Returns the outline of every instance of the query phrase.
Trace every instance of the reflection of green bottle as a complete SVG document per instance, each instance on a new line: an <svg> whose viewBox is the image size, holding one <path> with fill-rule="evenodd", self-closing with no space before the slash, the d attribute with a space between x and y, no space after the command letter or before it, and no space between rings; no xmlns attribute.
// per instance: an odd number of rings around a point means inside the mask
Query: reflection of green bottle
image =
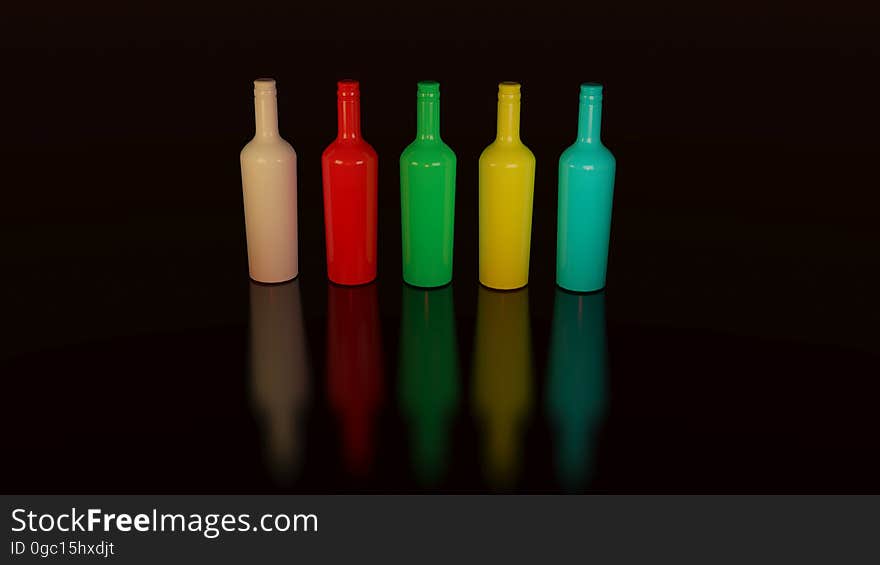
<svg viewBox="0 0 880 565"><path fill-rule="evenodd" d="M598 432L604 417L606 399L607 355L605 320L605 292L593 294L572 294L557 288L550 346L547 391L548 413L554 429L557 473L562 486L569 490L577 490L583 487L592 470L592 463Z"/></svg>
<svg viewBox="0 0 880 565"><path fill-rule="evenodd" d="M405 283L421 287L438 287L449 283L452 278L452 267L455 191L456 155L440 138L439 125L439 83L431 81L418 82L417 101L417 138L401 153L400 161L403 276Z"/></svg>
<svg viewBox="0 0 880 565"><path fill-rule="evenodd" d="M529 311L528 307L528 288L510 292L499 292L479 286L474 358L474 410L483 434L484 467L489 483L496 488L506 489L514 485L520 467L522 435L531 409L533 380Z"/></svg>
<svg viewBox="0 0 880 565"><path fill-rule="evenodd" d="M402 323L400 349L400 403L411 431L411 452L418 480L424 484L436 484L442 478L448 454L448 439L449 429L456 407L459 390L457 349L451 286L434 290L416 289L403 284Z"/></svg>

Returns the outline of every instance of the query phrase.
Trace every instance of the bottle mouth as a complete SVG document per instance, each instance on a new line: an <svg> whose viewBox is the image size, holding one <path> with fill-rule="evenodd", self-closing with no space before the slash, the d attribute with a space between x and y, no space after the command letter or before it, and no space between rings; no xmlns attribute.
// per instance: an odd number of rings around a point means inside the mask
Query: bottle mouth
<svg viewBox="0 0 880 565"><path fill-rule="evenodd" d="M271 78L259 78L254 81L254 95L265 94L276 94L276 81Z"/></svg>
<svg viewBox="0 0 880 565"><path fill-rule="evenodd" d="M499 99L520 99L521 95L521 87L520 83L507 81L499 83L498 94Z"/></svg>
<svg viewBox="0 0 880 565"><path fill-rule="evenodd" d="M417 93L419 97L430 97L439 98L440 91L439 90L439 82L435 81L419 81L418 84Z"/></svg>
<svg viewBox="0 0 880 565"><path fill-rule="evenodd" d="M359 82L355 80L345 79L337 82L337 95L341 98L355 98L359 97Z"/></svg>
<svg viewBox="0 0 880 565"><path fill-rule="evenodd" d="M602 84L593 82L588 82L586 83L582 83L580 87L580 95L582 99L594 101L602 101L602 96L603 88Z"/></svg>

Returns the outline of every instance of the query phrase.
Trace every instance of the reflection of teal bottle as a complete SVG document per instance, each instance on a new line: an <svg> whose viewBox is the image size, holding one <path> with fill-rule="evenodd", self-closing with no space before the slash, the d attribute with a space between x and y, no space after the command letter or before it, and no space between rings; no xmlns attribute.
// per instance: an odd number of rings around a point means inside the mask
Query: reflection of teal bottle
<svg viewBox="0 0 880 565"><path fill-rule="evenodd" d="M581 85L577 141L562 154L559 163L557 255L557 284L564 289L579 292L588 292L604 288L605 282L616 162L610 151L601 143L600 134L602 107L602 85L586 83Z"/></svg>
<svg viewBox="0 0 880 565"><path fill-rule="evenodd" d="M422 484L436 484L442 477L448 457L449 431L456 408L459 393L457 349L452 292L452 286L434 290L416 289L403 284L403 295L400 355L400 403L411 432L411 453L417 477Z"/></svg>
<svg viewBox="0 0 880 565"><path fill-rule="evenodd" d="M557 288L550 346L547 391L548 412L554 431L557 474L563 487L568 490L579 490L591 473L593 457L599 429L604 418L606 398L607 362L604 292L593 294L572 294Z"/></svg>
<svg viewBox="0 0 880 565"><path fill-rule="evenodd" d="M400 161L403 276L405 283L421 287L438 287L449 283L452 278L452 269L456 160L455 153L440 139L439 114L439 83L431 81L418 82L417 97L417 138L401 153Z"/></svg>

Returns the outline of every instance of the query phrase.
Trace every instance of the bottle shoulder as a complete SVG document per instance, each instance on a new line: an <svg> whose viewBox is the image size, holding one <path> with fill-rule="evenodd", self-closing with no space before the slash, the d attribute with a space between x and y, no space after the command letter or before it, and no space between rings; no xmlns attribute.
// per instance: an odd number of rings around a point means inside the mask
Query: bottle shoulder
<svg viewBox="0 0 880 565"><path fill-rule="evenodd" d="M241 149L240 156L241 160L256 160L279 161L296 160L296 153L292 146L287 141L282 138L278 137L266 139L258 137L254 137Z"/></svg>
<svg viewBox="0 0 880 565"><path fill-rule="evenodd" d="M441 140L428 142L417 139L408 145L401 153L401 162L410 162L421 163L425 161L447 163L456 163L456 156L450 147Z"/></svg>
<svg viewBox="0 0 880 565"><path fill-rule="evenodd" d="M600 143L591 144L576 142L567 148L562 154L560 158L560 164L567 165L576 166L583 163L592 164L599 164L609 166L614 166L616 159L609 149Z"/></svg>
<svg viewBox="0 0 880 565"><path fill-rule="evenodd" d="M321 156L327 158L342 159L364 157L377 159L377 154L371 145L361 138L354 140L342 140L337 138L326 147Z"/></svg>
<svg viewBox="0 0 880 565"><path fill-rule="evenodd" d="M517 143L499 142L496 140L484 149L480 157L480 162L503 162L518 161L535 162L535 157L531 150L525 145L521 143Z"/></svg>

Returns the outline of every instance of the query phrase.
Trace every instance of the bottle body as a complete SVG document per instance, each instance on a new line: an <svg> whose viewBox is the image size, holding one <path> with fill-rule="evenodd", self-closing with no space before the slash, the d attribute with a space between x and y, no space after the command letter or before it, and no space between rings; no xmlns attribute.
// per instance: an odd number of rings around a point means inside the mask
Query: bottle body
<svg viewBox="0 0 880 565"><path fill-rule="evenodd" d="M368 283L376 279L377 253L378 198L378 160L375 150L360 136L360 112L359 87L357 81L340 81L338 95L339 135L322 153L322 167L324 210L328 278L335 283L345 285L359 285Z"/></svg>
<svg viewBox="0 0 880 565"><path fill-rule="evenodd" d="M498 138L484 150L479 160L479 270L480 282L486 287L503 290L516 289L525 286L528 282L535 169L536 162L533 153L519 140L519 106L520 102L519 85L514 83L503 83L499 86L498 121Z"/></svg>
<svg viewBox="0 0 880 565"><path fill-rule="evenodd" d="M298 242L296 152L278 133L275 81L269 79L258 79L254 84L256 127L255 137L241 150L240 160L250 278L256 281L266 283L279 283L294 279L298 274Z"/></svg>
<svg viewBox="0 0 880 565"><path fill-rule="evenodd" d="M417 111L417 138L402 153L400 158L401 204L402 267L404 282L419 287L440 287L452 281L456 163L456 155L439 137L439 85L435 82L420 82L418 88Z"/></svg>
<svg viewBox="0 0 880 565"><path fill-rule="evenodd" d="M601 99L601 86L588 84L581 86L581 104L579 114L579 139L563 153L559 162L557 242L557 284L564 289L577 292L590 292L605 288L616 163L614 156L600 141Z"/></svg>

